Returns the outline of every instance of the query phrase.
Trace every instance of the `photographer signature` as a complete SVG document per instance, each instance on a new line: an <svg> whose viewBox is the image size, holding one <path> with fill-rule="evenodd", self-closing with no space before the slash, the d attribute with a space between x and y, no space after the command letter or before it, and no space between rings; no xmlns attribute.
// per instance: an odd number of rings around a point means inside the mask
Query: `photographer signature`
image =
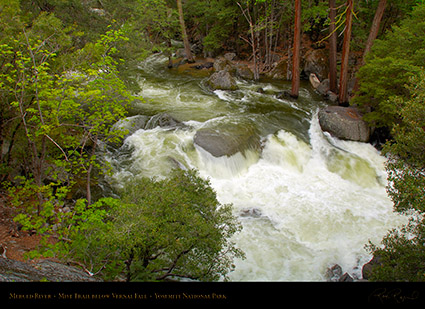
<svg viewBox="0 0 425 309"><path fill-rule="evenodd" d="M382 303L388 302L403 303L413 301L419 299L419 293L418 291L414 291L408 294L403 292L400 288L389 289L385 288L378 288L380 289L376 289L369 297L369 300L377 300L381 302Z"/></svg>

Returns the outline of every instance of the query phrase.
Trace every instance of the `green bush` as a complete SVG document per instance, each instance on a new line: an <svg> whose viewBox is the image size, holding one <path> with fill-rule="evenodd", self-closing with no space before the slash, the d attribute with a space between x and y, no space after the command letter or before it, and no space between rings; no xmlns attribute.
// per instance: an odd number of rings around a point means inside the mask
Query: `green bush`
<svg viewBox="0 0 425 309"><path fill-rule="evenodd" d="M413 10L410 16L402 21L400 26L393 27L393 31L389 32L383 39L376 40L373 47L366 60L366 64L360 68L358 75L360 86L358 93L351 103L356 104L362 107L368 112L364 119L378 127L387 127L391 129L392 125L400 121L397 112L398 106L395 105L393 101L395 97L409 98L411 92L404 86L409 82L409 78L413 76L417 76L425 65L425 4L418 4Z"/></svg>
<svg viewBox="0 0 425 309"><path fill-rule="evenodd" d="M204 281L212 281L223 279L233 267L232 261L236 257L243 257L243 253L230 241L230 237L242 228L233 216L230 205L220 205L208 182L200 178L193 172L179 172L174 173L169 179L159 180L143 178L125 185L121 200L114 200L108 212L104 214L103 219L89 224L85 222L73 233L71 249L75 258L92 269L103 269L102 274L106 280L124 279L128 281L159 281L167 279L177 280L183 278Z"/></svg>
<svg viewBox="0 0 425 309"><path fill-rule="evenodd" d="M425 146L425 108L424 104L425 94L425 72L423 69L418 77L412 78L407 88L412 94L410 99L398 98L394 101L397 105L397 115L403 121L394 127L393 132L394 141L386 143L384 150L390 158L387 168L389 176L388 192L394 203L394 209L401 213L410 213L414 211L419 215L400 230L393 230L382 240L382 246L369 244L368 248L375 256L379 256L381 263L381 267L375 267L371 279L377 281L425 281L425 223L423 216L425 209L425 156L424 152Z"/></svg>

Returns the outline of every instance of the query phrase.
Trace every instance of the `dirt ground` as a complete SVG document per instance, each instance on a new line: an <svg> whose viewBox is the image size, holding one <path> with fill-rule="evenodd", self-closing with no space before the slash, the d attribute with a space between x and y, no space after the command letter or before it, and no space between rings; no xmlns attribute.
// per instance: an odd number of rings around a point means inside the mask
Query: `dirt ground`
<svg viewBox="0 0 425 309"><path fill-rule="evenodd" d="M7 258L22 261L26 261L23 254L37 248L41 237L25 231L19 230L17 224L13 220L14 215L10 208L8 207L6 197L0 193L0 254Z"/></svg>

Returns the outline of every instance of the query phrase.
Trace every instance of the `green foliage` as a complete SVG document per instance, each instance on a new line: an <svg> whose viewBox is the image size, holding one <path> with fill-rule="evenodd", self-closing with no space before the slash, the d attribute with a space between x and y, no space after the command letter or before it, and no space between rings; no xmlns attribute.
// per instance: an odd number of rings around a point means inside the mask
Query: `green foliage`
<svg viewBox="0 0 425 309"><path fill-rule="evenodd" d="M68 178L76 174L81 176L81 172L88 173L89 169L95 162L95 155L94 151L100 142L114 141L126 133L119 130L109 131L112 124L125 117L127 105L132 99L124 84L117 76L116 62L112 55L117 52L116 43L126 39L121 31L110 30L100 37L98 41L77 52L85 61L79 61L79 66L74 66L75 72L55 72L52 68L56 63L56 51L68 45L69 41L62 38L63 32L58 42L53 37L59 32L55 32L43 40L33 27L29 32L22 32L22 40L14 40L13 45L3 44L0 48L1 55L6 58L13 59L0 73L2 89L2 97L9 101L9 109L20 118L30 150L27 154L31 160L30 170L39 186L51 171L46 168L49 162L66 169ZM42 14L34 25L60 23L55 17ZM88 152L89 146L93 151Z"/></svg>
<svg viewBox="0 0 425 309"><path fill-rule="evenodd" d="M236 21L239 13L238 8L235 3L235 1L223 0L199 1L191 0L185 2L185 16L191 24L197 25L196 30L196 35L201 37L205 52L215 52L220 51L223 47L223 43L228 40L234 29L234 24Z"/></svg>
<svg viewBox="0 0 425 309"><path fill-rule="evenodd" d="M230 205L221 205L217 202L215 194L207 181L201 179L193 172L176 171L169 179L159 181L144 178L126 185L119 206L109 210L110 220L84 225L78 232L73 234L73 251L82 261L96 264L96 269L104 267L103 273L106 278L113 279L118 275L124 275L128 281L152 281L185 278L204 281L211 281L225 278L232 266L233 258L244 256L229 239L233 234L240 230L240 226L232 215Z"/></svg>
<svg viewBox="0 0 425 309"><path fill-rule="evenodd" d="M425 225L423 221L417 220L412 220L406 226L399 230L393 230L382 240L382 248L369 243L368 249L379 258L381 265L374 267L370 280L375 281L398 282L425 282Z"/></svg>
<svg viewBox="0 0 425 309"><path fill-rule="evenodd" d="M423 69L419 76L411 79L407 88L411 93L411 99L398 98L394 102L398 108L397 114L403 121L394 127L393 132L394 140L386 145L385 150L390 157L390 162L387 168L389 176L388 192L394 203L395 211L410 213L415 210L418 215L416 220L411 220L406 226L399 230L393 230L384 238L380 247L370 244L368 248L374 255L380 257L381 266L373 269L372 280L381 281L425 281L425 222L423 218L425 211L425 159L424 154L425 144L425 108L424 104L425 94L425 72Z"/></svg>
<svg viewBox="0 0 425 309"><path fill-rule="evenodd" d="M314 5L308 1L302 1L302 18L304 22L302 24L302 29L304 32L308 32L312 30L315 30L319 32L321 31L316 28L321 28L323 25L323 21L327 20L329 14L328 9L329 11L329 1L315 1Z"/></svg>
<svg viewBox="0 0 425 309"><path fill-rule="evenodd" d="M388 166L389 174L389 179L392 185L389 188L389 193L395 203L395 209L400 212L408 210L412 208L425 213L425 155L424 151L425 147L425 108L424 104L425 96L425 70L423 69L419 76L411 79L407 88L411 93L411 99L398 98L394 102L397 108L397 114L403 121L394 127L393 131L394 141L387 144L384 150L392 156L392 160Z"/></svg>
<svg viewBox="0 0 425 309"><path fill-rule="evenodd" d="M365 108L369 112L364 118L378 127L390 127L399 121L397 114L397 108L393 103L394 97L398 96L405 98L409 98L409 91L405 86L408 82L410 77L419 74L421 67L425 66L425 21L425 4L419 4L412 12L410 17L403 20L400 26L393 27L393 31L388 33L383 39L376 40L372 49L367 58L366 63L359 71L358 76L360 83L360 89L357 96L353 99L352 103L357 104Z"/></svg>
<svg viewBox="0 0 425 309"><path fill-rule="evenodd" d="M64 186L59 183L51 183L48 185L39 186L31 179L21 178L21 184L8 187L8 194L11 198L10 203L17 215L14 217L14 221L20 225L23 231L29 231L37 234L41 236L41 240L38 248L27 253L28 258L36 258L41 256L50 257L57 256L62 246L51 241L53 236L60 240L66 237L68 233L69 219L72 218L72 214L63 212L63 208L69 188L68 186ZM40 196L42 201L42 206L40 207L38 196Z"/></svg>

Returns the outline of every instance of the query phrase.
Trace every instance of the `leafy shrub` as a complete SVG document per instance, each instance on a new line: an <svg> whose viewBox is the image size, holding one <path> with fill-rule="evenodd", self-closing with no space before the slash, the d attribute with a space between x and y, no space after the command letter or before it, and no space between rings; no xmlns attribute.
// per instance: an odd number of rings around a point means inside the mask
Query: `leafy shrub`
<svg viewBox="0 0 425 309"><path fill-rule="evenodd" d="M232 263L234 257L243 257L243 253L230 241L230 237L242 228L233 216L230 205L220 205L208 181L201 179L192 171L188 172L176 171L170 178L163 180L148 179L144 178L126 184L121 200L112 200L108 212L103 214L101 220L88 224L84 222L72 236L72 252L85 264L91 264L94 269L104 269L103 274L106 279L111 280L123 275L127 281L152 281L183 278L204 281L212 281L226 278L227 273L234 267Z"/></svg>

